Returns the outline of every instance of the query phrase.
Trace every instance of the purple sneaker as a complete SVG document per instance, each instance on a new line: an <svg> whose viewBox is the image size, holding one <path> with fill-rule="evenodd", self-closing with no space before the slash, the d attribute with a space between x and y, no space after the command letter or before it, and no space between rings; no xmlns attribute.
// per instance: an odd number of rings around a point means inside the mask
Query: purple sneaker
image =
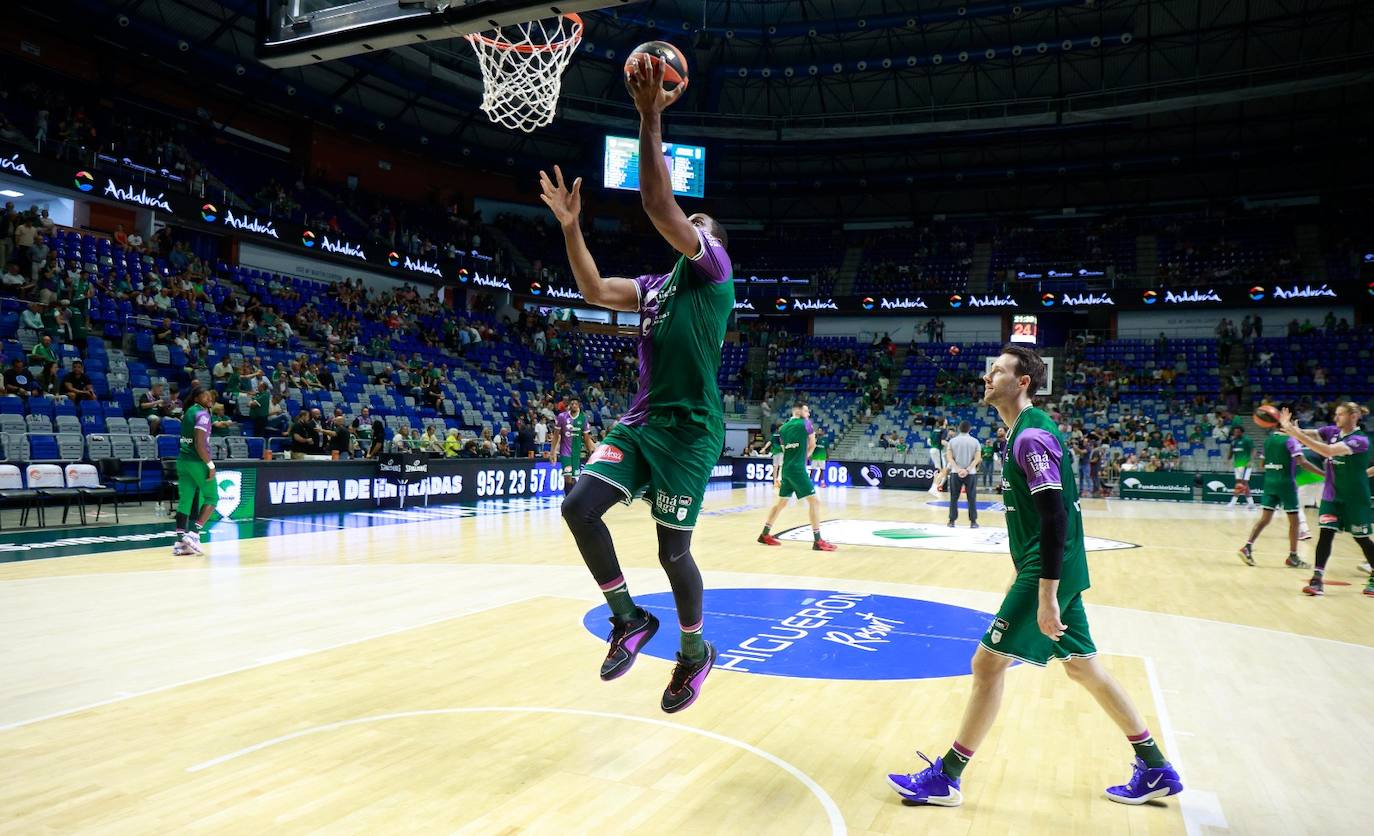
<svg viewBox="0 0 1374 836"><path fill-rule="evenodd" d="M703 682L712 669L717 656L714 646L708 641L704 642L707 655L701 660L694 662L687 660L680 652L677 656L677 664L673 672L668 686L662 694L661 707L664 712L673 713L686 709L699 697Z"/></svg>
<svg viewBox="0 0 1374 836"><path fill-rule="evenodd" d="M1151 800L1179 794L1184 789L1179 775L1171 765L1166 763L1163 767L1149 768L1142 759L1138 757L1134 759L1132 776L1126 785L1108 787L1106 791L1108 799L1120 803L1132 805L1139 805Z"/></svg>
<svg viewBox="0 0 1374 836"><path fill-rule="evenodd" d="M625 621L611 617L612 630L608 639L610 646L606 657L601 666L600 675L602 680L609 681L619 677L628 672L640 650L656 633L659 627L659 621L653 614L641 609L641 617Z"/></svg>
<svg viewBox="0 0 1374 836"><path fill-rule="evenodd" d="M929 766L918 773L906 774L888 774L888 783L905 801L917 804L926 804L935 806L954 807L962 803L959 780L951 778L943 772L942 758L938 758L933 762L919 750L918 754Z"/></svg>

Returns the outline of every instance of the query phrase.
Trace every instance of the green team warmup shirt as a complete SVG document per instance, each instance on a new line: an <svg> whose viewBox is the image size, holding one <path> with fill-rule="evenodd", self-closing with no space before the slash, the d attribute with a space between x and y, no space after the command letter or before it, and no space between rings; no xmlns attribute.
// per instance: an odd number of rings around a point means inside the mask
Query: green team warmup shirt
<svg viewBox="0 0 1374 836"><path fill-rule="evenodd" d="M556 427L560 433L560 442L559 459L565 476L575 476L581 471L581 451L587 420L586 412L581 412L575 417L568 411L559 413L556 419Z"/></svg>
<svg viewBox="0 0 1374 836"><path fill-rule="evenodd" d="M1296 481L1297 458L1302 456L1302 447L1295 439L1279 431L1273 431L1265 440L1263 451L1265 476L1263 486L1264 490L1261 504L1263 508L1273 510L1281 509L1286 512L1295 512L1299 511Z"/></svg>
<svg viewBox="0 0 1374 836"><path fill-rule="evenodd" d="M1247 437L1243 436L1239 438L1231 440L1230 447L1234 467L1240 468L1249 466L1254 445L1252 440Z"/></svg>
<svg viewBox="0 0 1374 836"><path fill-rule="evenodd" d="M643 491L653 507L653 519L663 526L690 530L694 525L710 474L724 448L724 417L717 379L726 326L735 302L731 262L720 240L698 227L699 250L693 257L681 256L668 274L638 276L633 280L639 301L638 390L627 411L595 453L585 472L619 487L629 498Z"/></svg>
<svg viewBox="0 0 1374 836"><path fill-rule="evenodd" d="M794 417L783 424L779 431L783 459L780 476L780 496L804 498L816 492L806 469L808 440L815 429L808 419Z"/></svg>
<svg viewBox="0 0 1374 836"><path fill-rule="evenodd" d="M218 502L217 484L207 464L201 459L196 447L196 432L204 432L208 441L212 426L211 413L198 404L194 404L183 414L176 467L178 475L178 512L187 515L196 515L199 506L213 505Z"/></svg>
<svg viewBox="0 0 1374 836"><path fill-rule="evenodd" d="M1054 657L1063 659L1096 655L1096 649L1091 637L1081 595L1090 586L1082 522L1072 467L1061 466L1070 451L1052 418L1039 408L1027 407L1018 417L1007 440L1009 453L1003 469L1003 493L1011 554L1017 575L994 620L979 643L988 651L1042 666ZM1067 523L1062 567L1057 594L1061 620L1067 630L1057 643L1039 631L1037 619L1041 565L1040 544L1041 522L1031 496L1045 490L1059 490L1066 511Z"/></svg>

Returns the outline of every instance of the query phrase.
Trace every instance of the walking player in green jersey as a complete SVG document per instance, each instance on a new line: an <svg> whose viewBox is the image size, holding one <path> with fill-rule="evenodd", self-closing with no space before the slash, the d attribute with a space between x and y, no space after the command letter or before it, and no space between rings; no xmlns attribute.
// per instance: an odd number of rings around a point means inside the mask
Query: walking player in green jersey
<svg viewBox="0 0 1374 836"><path fill-rule="evenodd" d="M1314 575L1302 592L1312 596L1324 596L1324 573L1336 534L1341 531L1351 534L1361 549L1367 563L1374 564L1374 544L1371 540L1371 494L1368 471L1370 466L1370 440L1359 424L1369 410L1356 403L1347 401L1336 408L1334 424L1314 430L1303 430L1296 425L1288 408L1280 411L1280 427L1304 446L1326 457L1325 484L1319 509L1319 531L1315 554ZM1364 590L1365 595L1374 597L1374 574L1371 574Z"/></svg>
<svg viewBox="0 0 1374 836"><path fill-rule="evenodd" d="M772 526L791 497L803 498L807 500L813 536L813 551L836 551L834 545L822 539L820 529L820 505L807 467L817 443L814 427L809 419L810 414L809 405L799 399L793 405L791 418L778 429L776 446L781 449L781 462L776 454L773 475L775 488L778 492L778 500L770 510L765 524L757 542L772 546L781 545L781 541L771 534Z"/></svg>
<svg viewBox="0 0 1374 836"><path fill-rule="evenodd" d="M1235 506L1240 498L1244 497L1249 506L1254 507L1253 497L1250 493L1248 484L1251 476L1250 462L1255 442L1245 436L1243 426L1233 427L1227 455L1231 460L1234 468L1235 484L1232 498L1227 506Z"/></svg>
<svg viewBox="0 0 1374 836"><path fill-rule="evenodd" d="M1281 509L1288 515L1289 529L1289 552L1285 565L1292 568L1303 568L1308 565L1297 555L1297 542L1302 536L1303 522L1296 481L1296 469L1301 468L1319 475L1324 475L1322 470L1306 460L1299 442L1276 427L1266 438L1262 451L1262 465L1264 472L1262 511L1246 542L1239 551L1241 558L1247 565L1254 566L1253 545L1260 534L1270 522L1276 510Z"/></svg>
<svg viewBox="0 0 1374 836"><path fill-rule="evenodd" d="M589 450L593 445L587 430L587 417L580 409L580 401L576 398L571 398L568 402L566 410L557 416L553 435L550 446L550 461L560 464L564 482L564 492L569 491L581 471L581 455L584 441Z"/></svg>
<svg viewBox="0 0 1374 836"><path fill-rule="evenodd" d="M173 555L204 554L199 534L219 500L214 464L208 442L212 429L210 408L216 400L215 391L196 386L192 388L182 420L176 468L178 479L178 503L176 515L176 528L177 540L173 547Z"/></svg>
<svg viewBox="0 0 1374 836"><path fill-rule="evenodd" d="M957 737L947 754L933 762L921 754L929 766L918 773L888 775L889 784L906 800L920 804L957 807L962 801L960 786L962 772L990 730L1000 707L1006 671L1015 659L1041 667L1058 657L1071 679L1086 688L1126 736L1135 753L1132 778L1124 785L1107 788L1108 799L1132 805L1179 793L1184 789L1177 772L1165 760L1133 702L1097 659L1081 597L1089 584L1083 529L1068 446L1050 415L1032 405L1032 396L1046 381L1046 366L1039 356L1028 348L1013 345L1004 348L985 376L985 402L995 408L1010 430L1003 474L1003 498L1015 578L996 616L972 658L973 687Z"/></svg>
<svg viewBox="0 0 1374 836"><path fill-rule="evenodd" d="M633 278L603 278L586 246L579 226L581 178L566 186L560 168L554 167L554 179L541 173L542 198L560 222L577 287L589 304L638 313L638 390L628 410L595 451L561 508L587 567L600 586L612 612L609 648L599 674L605 681L624 675L658 628L658 619L632 601L603 516L613 504L642 494L650 503L658 537L658 557L672 587L680 629L680 650L660 707L666 712L682 711L696 700L715 660L715 648L703 638L703 583L689 546L710 474L724 447L724 416L717 378L726 327L735 299L725 230L707 214L685 215L674 200L662 148L661 112L686 89L686 82L667 92L662 86L665 65L639 55L630 66L627 82L640 115L639 178L642 207L660 234L680 254L670 273Z"/></svg>

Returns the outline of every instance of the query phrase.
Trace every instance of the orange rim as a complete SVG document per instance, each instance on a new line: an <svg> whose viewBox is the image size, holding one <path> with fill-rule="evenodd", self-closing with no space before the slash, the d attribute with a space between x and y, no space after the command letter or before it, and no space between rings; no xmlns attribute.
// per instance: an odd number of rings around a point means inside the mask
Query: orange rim
<svg viewBox="0 0 1374 836"><path fill-rule="evenodd" d="M542 44L517 44L507 41L503 42L478 33L470 34L465 36L470 42L479 43L492 48L529 54L530 53L554 51L562 48L571 42L575 42L581 38L583 30L583 21L577 13L568 13L560 16L572 21L574 27L569 36L557 42Z"/></svg>

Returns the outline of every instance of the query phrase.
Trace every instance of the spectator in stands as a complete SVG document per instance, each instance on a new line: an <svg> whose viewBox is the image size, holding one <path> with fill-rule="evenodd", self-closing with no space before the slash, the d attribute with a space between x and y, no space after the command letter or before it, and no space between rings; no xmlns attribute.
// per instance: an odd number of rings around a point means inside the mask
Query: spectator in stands
<svg viewBox="0 0 1374 836"><path fill-rule="evenodd" d="M51 396L61 394L57 360L45 362L35 376L36 380L36 388L40 394Z"/></svg>
<svg viewBox="0 0 1374 836"><path fill-rule="evenodd" d="M327 366L316 364L317 373L316 378L320 385L320 388L326 391L335 391L337 388L336 381L332 373Z"/></svg>
<svg viewBox="0 0 1374 836"><path fill-rule="evenodd" d="M331 454L336 454L336 459L348 459L353 456L356 440L349 426L346 416L339 414L333 420L333 433L330 439L329 448Z"/></svg>
<svg viewBox="0 0 1374 836"><path fill-rule="evenodd" d="M484 428L481 433L481 437L478 443L478 451L481 456L486 457L490 457L496 455L496 444L493 438L492 431L488 428Z"/></svg>
<svg viewBox="0 0 1374 836"><path fill-rule="evenodd" d="M139 399L137 407L140 416L148 419L151 435L158 435L162 417L170 413L170 400L164 395L162 382L154 382L148 390Z"/></svg>
<svg viewBox="0 0 1374 836"><path fill-rule="evenodd" d="M423 452L440 455L444 454L444 441L442 437L438 435L433 424L429 424L425 429L418 442L419 449Z"/></svg>
<svg viewBox="0 0 1374 836"><path fill-rule="evenodd" d="M42 315L45 307L38 301L31 301L28 306L20 315L20 327L26 329L33 330L36 334L41 333L45 330L45 326Z"/></svg>
<svg viewBox="0 0 1374 836"><path fill-rule="evenodd" d="M212 367L212 377L216 383L226 382L235 371L232 363L226 354ZM232 387L231 391L236 391L237 387Z"/></svg>
<svg viewBox="0 0 1374 836"><path fill-rule="evenodd" d="M22 274L32 279L32 255L31 251L37 236L37 230L33 225L28 215L24 215L14 230L14 249L11 256L20 264Z"/></svg>
<svg viewBox="0 0 1374 836"><path fill-rule="evenodd" d="M30 368L43 369L49 363L56 363L57 357L53 345L53 340L50 334L44 334L31 350L29 357Z"/></svg>
<svg viewBox="0 0 1374 836"><path fill-rule="evenodd" d="M457 429L450 428L443 443L443 454L445 458L457 458L460 454L463 446Z"/></svg>
<svg viewBox="0 0 1374 836"><path fill-rule="evenodd" d="M8 261L5 265L5 271L0 277L0 283L4 288L6 292L20 297L25 296L31 287L25 277L20 270L20 265L14 261Z"/></svg>
<svg viewBox="0 0 1374 836"><path fill-rule="evenodd" d="M71 370L61 382L61 393L74 401L79 402L83 400L96 401L97 397L93 387L93 383L84 370L84 364L80 359L73 362Z"/></svg>
<svg viewBox="0 0 1374 836"><path fill-rule="evenodd" d="M385 425L380 419L372 421L368 435L370 440L366 453L366 458L371 459L377 459L383 451L385 446Z"/></svg>
<svg viewBox="0 0 1374 836"><path fill-rule="evenodd" d="M408 428L402 426L397 428L389 449L393 452L403 453L412 451L412 443L408 436Z"/></svg>
<svg viewBox="0 0 1374 836"><path fill-rule="evenodd" d="M254 434L260 437L266 437L271 404L270 386L263 380L249 396L249 407L248 418L252 422Z"/></svg>
<svg viewBox="0 0 1374 836"><path fill-rule="evenodd" d="M537 452L535 447L534 432L530 422L526 417L518 417L516 421L515 443L514 452L517 457L524 458L533 457Z"/></svg>
<svg viewBox="0 0 1374 836"><path fill-rule="evenodd" d="M302 409L297 415L295 421L291 424L289 450L291 459L296 460L303 459L308 455L316 455L319 448L317 433L317 428L309 411Z"/></svg>
<svg viewBox="0 0 1374 836"><path fill-rule="evenodd" d="M4 374L4 385L6 394L16 396L26 399L33 393L33 380L22 358L16 357L12 362L11 368L7 369Z"/></svg>
<svg viewBox="0 0 1374 836"><path fill-rule="evenodd" d="M211 410L211 436L216 437L224 437L234 434L234 422L228 417L223 403L215 403ZM219 393L215 392L217 398Z"/></svg>
<svg viewBox="0 0 1374 836"><path fill-rule="evenodd" d="M128 235L122 224L117 224L113 237L114 241L121 246L128 246Z"/></svg>

